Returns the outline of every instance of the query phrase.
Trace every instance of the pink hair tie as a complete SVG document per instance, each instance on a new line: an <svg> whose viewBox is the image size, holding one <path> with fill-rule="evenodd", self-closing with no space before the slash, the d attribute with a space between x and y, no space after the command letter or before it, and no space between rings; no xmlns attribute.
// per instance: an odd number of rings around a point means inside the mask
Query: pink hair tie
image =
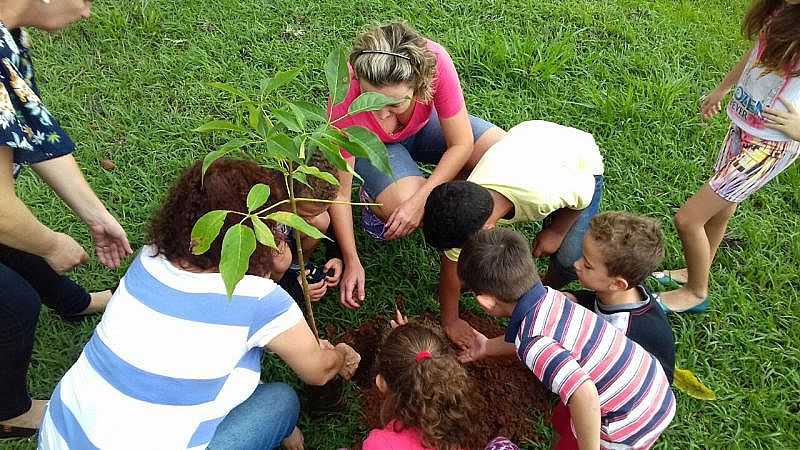
<svg viewBox="0 0 800 450"><path fill-rule="evenodd" d="M416 363L420 363L422 361L427 359L431 359L432 357L431 353L428 351L422 351L417 353L415 359Z"/></svg>

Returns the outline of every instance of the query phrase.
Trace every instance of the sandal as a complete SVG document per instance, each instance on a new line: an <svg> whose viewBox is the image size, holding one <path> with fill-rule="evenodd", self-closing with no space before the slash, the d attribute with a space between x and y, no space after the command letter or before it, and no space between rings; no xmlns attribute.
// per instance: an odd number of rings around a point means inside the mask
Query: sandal
<svg viewBox="0 0 800 450"><path fill-rule="evenodd" d="M662 300L660 296L656 294L655 297L659 306L665 314L695 314L706 313L710 306L710 301L709 297L704 298L700 303L690 308L682 310L674 310L668 307Z"/></svg>
<svg viewBox="0 0 800 450"><path fill-rule="evenodd" d="M0 439L25 438L29 438L35 436L39 430L35 428L30 428L20 427L8 425L0 425Z"/></svg>
<svg viewBox="0 0 800 450"><path fill-rule="evenodd" d="M651 274L651 278L653 279L662 286L666 288L670 288L675 289L681 287L684 283L676 280L672 278L668 271L656 271Z"/></svg>

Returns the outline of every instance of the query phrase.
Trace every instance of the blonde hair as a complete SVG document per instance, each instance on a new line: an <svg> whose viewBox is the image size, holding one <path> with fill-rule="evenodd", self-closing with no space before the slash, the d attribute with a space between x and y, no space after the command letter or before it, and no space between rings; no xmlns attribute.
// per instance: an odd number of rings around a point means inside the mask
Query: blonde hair
<svg viewBox="0 0 800 450"><path fill-rule="evenodd" d="M355 41L349 57L349 61L358 79L377 87L382 87L405 83L411 86L417 99L422 102L429 102L433 96L433 83L436 72L436 56L427 47L427 40L405 23L397 22L373 28L360 35Z"/></svg>

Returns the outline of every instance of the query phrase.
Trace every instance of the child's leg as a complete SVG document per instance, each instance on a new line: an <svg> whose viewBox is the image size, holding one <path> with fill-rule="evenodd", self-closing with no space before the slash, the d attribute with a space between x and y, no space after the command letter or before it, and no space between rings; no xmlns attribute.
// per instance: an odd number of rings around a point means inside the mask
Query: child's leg
<svg viewBox="0 0 800 450"><path fill-rule="evenodd" d="M736 205L724 199L717 194L706 184L679 210L675 217L675 224L682 242L688 270L688 281L682 288L662 294L663 301L672 310L679 311L690 308L701 302L708 294L708 281L711 262L724 232L729 218Z"/></svg>

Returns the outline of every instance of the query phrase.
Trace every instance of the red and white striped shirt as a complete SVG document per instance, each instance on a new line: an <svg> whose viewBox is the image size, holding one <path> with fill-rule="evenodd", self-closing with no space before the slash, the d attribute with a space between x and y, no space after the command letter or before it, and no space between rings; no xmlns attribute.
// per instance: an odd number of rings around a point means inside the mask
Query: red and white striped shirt
<svg viewBox="0 0 800 450"><path fill-rule="evenodd" d="M650 447L670 423L675 413L675 399L666 376L655 358L624 334L590 311L572 302L562 293L538 283L521 298L514 311L506 335L506 341L515 343L520 360L566 404L577 388L586 380L593 382L598 390L601 413L601 444L604 449L645 449Z"/></svg>

